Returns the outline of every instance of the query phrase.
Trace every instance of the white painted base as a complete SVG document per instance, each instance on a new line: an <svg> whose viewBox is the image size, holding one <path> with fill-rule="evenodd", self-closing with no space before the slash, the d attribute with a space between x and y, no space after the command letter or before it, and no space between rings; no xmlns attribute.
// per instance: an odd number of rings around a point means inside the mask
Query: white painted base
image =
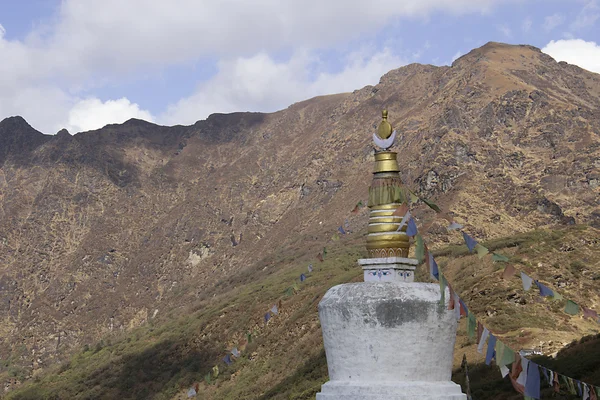
<svg viewBox="0 0 600 400"><path fill-rule="evenodd" d="M438 284L395 282L366 282L338 285L328 291L319 304L319 314L327 360L330 381L322 386L322 392L316 395L318 400L465 400L466 396L460 392L460 387L450 380L451 376L457 322L454 310L447 310L447 304L440 304L440 290ZM451 298L446 291L445 299Z"/></svg>
<svg viewBox="0 0 600 400"><path fill-rule="evenodd" d="M335 381L331 381L324 384L321 389L321 392L316 395L316 400L466 400L466 395L461 392L460 386L452 382L378 382L377 385L362 384L353 382Z"/></svg>

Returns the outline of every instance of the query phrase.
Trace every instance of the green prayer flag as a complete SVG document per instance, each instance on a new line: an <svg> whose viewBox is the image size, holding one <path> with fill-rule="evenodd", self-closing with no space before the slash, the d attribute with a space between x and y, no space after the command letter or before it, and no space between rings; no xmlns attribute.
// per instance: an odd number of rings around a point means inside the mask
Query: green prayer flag
<svg viewBox="0 0 600 400"><path fill-rule="evenodd" d="M211 382L211 374L210 372L205 375L204 379L207 384L210 384Z"/></svg>
<svg viewBox="0 0 600 400"><path fill-rule="evenodd" d="M331 239L334 241L338 241L340 238L338 234L336 232L332 237Z"/></svg>
<svg viewBox="0 0 600 400"><path fill-rule="evenodd" d="M294 281L293 288L295 291L299 291L299 287L296 281L295 283Z"/></svg>
<svg viewBox="0 0 600 400"><path fill-rule="evenodd" d="M507 365L512 364L515 360L515 354L513 350L507 346L504 346L504 353L503 351L502 356L500 359L500 365Z"/></svg>
<svg viewBox="0 0 600 400"><path fill-rule="evenodd" d="M247 342L250 343L252 342L252 336L250 332L249 331L246 335L247 339Z"/></svg>
<svg viewBox="0 0 600 400"><path fill-rule="evenodd" d="M489 250L485 247L479 244L477 244L475 248L476 251L478 256L480 259L482 258L489 253Z"/></svg>
<svg viewBox="0 0 600 400"><path fill-rule="evenodd" d="M493 253L492 256L494 262L508 262L509 260L509 258L503 255L495 253Z"/></svg>
<svg viewBox="0 0 600 400"><path fill-rule="evenodd" d="M441 211L441 210L436 204L425 199L421 199L425 204L438 213L442 212Z"/></svg>
<svg viewBox="0 0 600 400"><path fill-rule="evenodd" d="M577 315L579 312L579 306L574 302L568 299L565 308L565 312L568 314L573 315Z"/></svg>
<svg viewBox="0 0 600 400"><path fill-rule="evenodd" d="M447 286L447 282L444 275L441 272L439 275L440 295L440 304L441 306L445 306L445 291Z"/></svg>
<svg viewBox="0 0 600 400"><path fill-rule="evenodd" d="M563 298L563 296L559 293L555 291L553 291L553 300L562 300Z"/></svg>
<svg viewBox="0 0 600 400"><path fill-rule="evenodd" d="M476 337L476 319L474 314L469 310L468 312L467 323L467 332L470 339L472 339Z"/></svg>
<svg viewBox="0 0 600 400"><path fill-rule="evenodd" d="M285 292L286 296L290 297L291 296L293 295L293 289L292 287L288 287Z"/></svg>
<svg viewBox="0 0 600 400"><path fill-rule="evenodd" d="M424 243L421 235L419 233L416 237L415 257L419 262L420 263L423 261L424 257Z"/></svg>
<svg viewBox="0 0 600 400"><path fill-rule="evenodd" d="M325 246L323 249L323 255L324 257L327 253L327 250Z"/></svg>
<svg viewBox="0 0 600 400"><path fill-rule="evenodd" d="M416 194L411 191L410 194L411 203L415 203L418 202L419 198Z"/></svg>

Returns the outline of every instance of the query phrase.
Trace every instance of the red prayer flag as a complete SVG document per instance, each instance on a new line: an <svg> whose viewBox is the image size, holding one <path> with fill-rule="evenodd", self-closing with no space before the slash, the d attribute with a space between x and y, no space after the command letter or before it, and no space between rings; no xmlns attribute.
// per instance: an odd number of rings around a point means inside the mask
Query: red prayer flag
<svg viewBox="0 0 600 400"><path fill-rule="evenodd" d="M509 279L516 274L516 270L513 265L508 264L505 268L503 273L502 275L502 279L508 280Z"/></svg>
<svg viewBox="0 0 600 400"><path fill-rule="evenodd" d="M321 253L320 252L317 256L317 259L321 262L325 261L323 259L323 257Z"/></svg>
<svg viewBox="0 0 600 400"><path fill-rule="evenodd" d="M409 208L407 204L405 203L403 203L396 209L392 215L395 216L404 217L409 210Z"/></svg>
<svg viewBox="0 0 600 400"><path fill-rule="evenodd" d="M512 365L512 370L509 376L512 384L516 391L522 394L526 393L525 392L525 387L517 382L519 376L523 370L521 362L521 358L519 354L515 352L515 360Z"/></svg>
<svg viewBox="0 0 600 400"><path fill-rule="evenodd" d="M598 317L598 313L595 311L588 308L583 308L583 316L585 319L590 318L597 319Z"/></svg>

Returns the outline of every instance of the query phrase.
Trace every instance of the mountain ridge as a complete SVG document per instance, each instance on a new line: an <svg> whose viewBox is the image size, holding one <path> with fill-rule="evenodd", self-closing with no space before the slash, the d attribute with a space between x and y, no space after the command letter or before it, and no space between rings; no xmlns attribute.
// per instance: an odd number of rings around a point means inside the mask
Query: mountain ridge
<svg viewBox="0 0 600 400"><path fill-rule="evenodd" d="M345 219L357 234L365 233L367 214L350 212L359 200L365 200L372 167L371 136L385 107L399 136L396 144L403 181L419 195L436 202L446 215L464 224L474 237L484 240L559 224L588 224L600 228L600 139L600 75L559 63L532 47L490 43L443 67L413 64L385 73L378 84L346 93L308 99L273 113L214 114L189 126L164 127L136 119L61 138L32 132L19 121L21 131L36 140L13 147L0 163L0 294L3 317L0 333L0 358L13 359L29 371L36 371L107 335L148 324L158 315L218 293L245 273L264 277L277 270L280 253L311 263ZM433 213L421 204L413 212L433 248L456 242ZM24 135L10 130L12 137Z"/></svg>

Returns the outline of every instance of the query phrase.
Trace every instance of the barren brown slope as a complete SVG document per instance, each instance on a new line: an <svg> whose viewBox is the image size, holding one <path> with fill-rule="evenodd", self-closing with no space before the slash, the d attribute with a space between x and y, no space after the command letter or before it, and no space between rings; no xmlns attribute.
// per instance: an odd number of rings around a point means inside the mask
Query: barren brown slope
<svg viewBox="0 0 600 400"><path fill-rule="evenodd" d="M174 308L228 289L244 271L265 274L276 269L274 255L283 253L298 256L315 255L360 199L364 200L372 166L370 136L379 120L380 110L386 106L396 129L401 133L397 147L406 184L453 213L480 240L559 223L585 223L600 227L599 191L600 76L554 60L532 47L490 43L457 60L452 67L410 65L387 73L375 87L366 87L352 93L314 98L272 114L248 113L216 114L189 127L162 127L136 120L69 137L52 137L30 151L26 157L17 149L10 149L0 170L0 293L2 312L0 355L36 369L49 363L55 356L94 341L109 331L128 330ZM428 239L440 243L452 240L438 224L431 225ZM364 213L349 219L355 230L367 226ZM433 214L421 209L416 214L424 224Z"/></svg>

